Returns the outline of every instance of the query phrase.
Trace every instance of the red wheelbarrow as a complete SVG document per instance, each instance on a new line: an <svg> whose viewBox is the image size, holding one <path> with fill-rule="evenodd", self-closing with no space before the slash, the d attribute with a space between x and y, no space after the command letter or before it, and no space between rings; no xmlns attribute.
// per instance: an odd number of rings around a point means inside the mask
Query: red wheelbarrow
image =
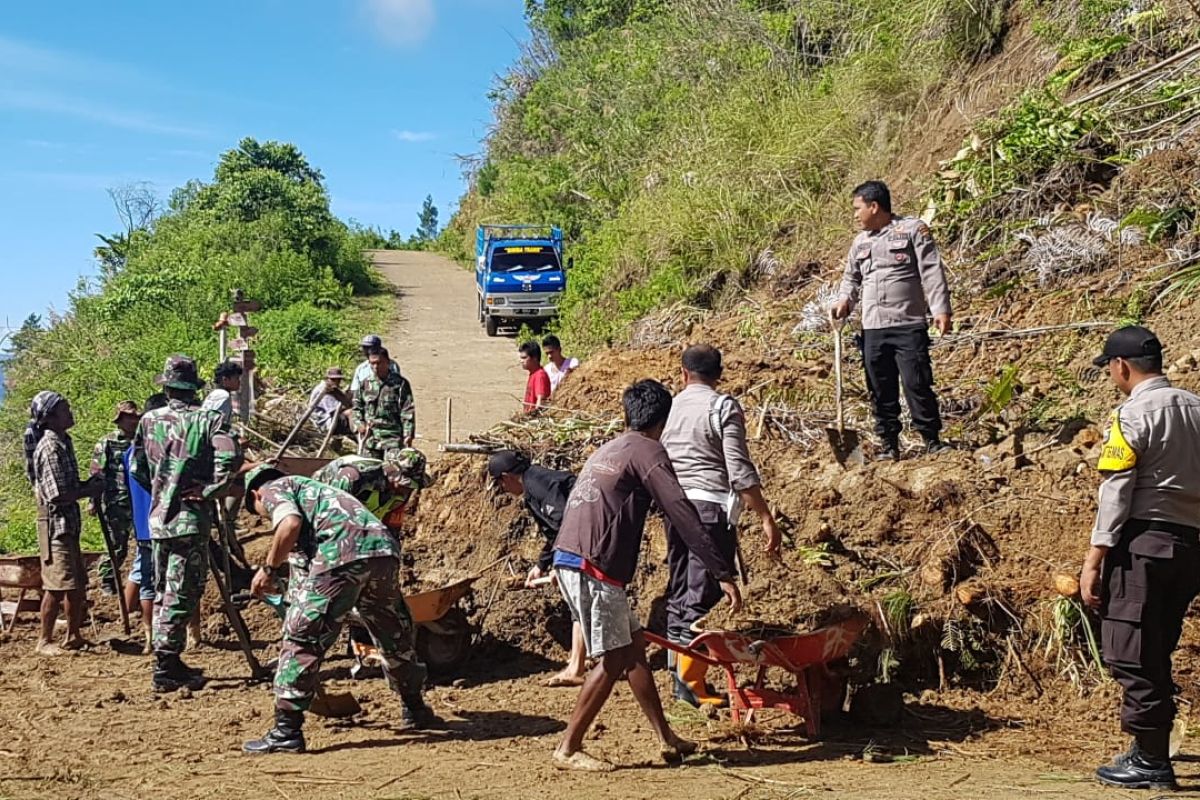
<svg viewBox="0 0 1200 800"><path fill-rule="evenodd" d="M705 631L685 646L673 643L654 633L644 632L646 641L723 669L726 675L731 714L735 723L750 722L756 709L781 709L803 718L807 735L811 738L819 736L822 711L835 709L842 699L844 680L830 669L830 664L846 657L866 627L868 621L860 615L809 633L762 638L730 631ZM789 690L772 689L765 684L768 668L777 668L792 674L796 685ZM746 685L739 684L736 668L739 664L757 669L754 680Z"/></svg>

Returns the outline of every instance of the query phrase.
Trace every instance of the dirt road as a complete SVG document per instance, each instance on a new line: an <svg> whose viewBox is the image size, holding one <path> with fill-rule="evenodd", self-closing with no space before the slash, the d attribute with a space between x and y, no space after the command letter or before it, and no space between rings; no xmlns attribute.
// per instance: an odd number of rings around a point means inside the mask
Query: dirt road
<svg viewBox="0 0 1200 800"><path fill-rule="evenodd" d="M453 398L453 437L458 438L487 428L518 411L518 396L523 392L525 375L519 367L514 341L507 337L488 338L477 321L473 275L440 255L425 252L380 250L370 252L374 263L398 292L396 324L383 333L384 342L413 386L417 410L418 447L434 458L437 444L445 440L446 398Z"/></svg>
<svg viewBox="0 0 1200 800"><path fill-rule="evenodd" d="M778 728L749 747L726 727L668 707L678 730L704 742L704 752L683 768L669 769L655 762L655 746L629 692L619 687L588 740L589 749L624 766L605 777L563 773L551 767L549 757L573 705L574 690L541 688L540 683L554 666L539 658L501 649L482 652L450 684L444 679L427 693L430 704L447 720L444 729L427 733L401 732L397 704L381 679L349 681L349 660L339 654L328 661L322 673L330 690L354 690L365 711L351 722L307 718L308 755L248 757L239 752L242 741L260 735L271 723L272 697L266 685L246 686L246 667L214 617L208 619L215 643L185 657L213 677L209 687L190 695L155 696L149 692L150 661L128 646L48 660L31 656L35 635L29 622L18 626L15 639L0 644L0 798L111 799L123 798L262 798L440 800L525 800L539 796L578 800L674 798L760 800L819 796L852 800L1014 800L1031 797L1083 800L1133 796L1092 784L1084 770L1098 755L1096 742L1063 741L1055 753L1039 747L1041 755L1072 764L1068 769L1020 754L1030 744L1003 740L1021 732L997 731L978 739L965 734L959 714L915 703L903 724L888 731L839 730L818 744ZM272 656L279 623L250 614L263 659ZM856 757L876 734L900 761L873 765ZM933 719L940 739L956 727L955 742L930 742L929 721ZM1195 783L1197 763L1179 763L1180 779ZM772 729L788 721L777 713L768 716ZM101 625L102 635L120 631L110 622Z"/></svg>

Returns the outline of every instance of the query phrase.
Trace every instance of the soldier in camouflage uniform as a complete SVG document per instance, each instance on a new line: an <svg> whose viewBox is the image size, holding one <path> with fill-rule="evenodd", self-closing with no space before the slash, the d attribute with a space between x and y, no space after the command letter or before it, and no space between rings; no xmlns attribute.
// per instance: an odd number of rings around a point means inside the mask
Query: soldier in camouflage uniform
<svg viewBox="0 0 1200 800"><path fill-rule="evenodd" d="M133 525L131 501L125 474L124 455L130 446L140 418L137 404L127 399L118 404L113 421L117 428L103 437L94 447L89 475L101 475L104 482L101 507L112 541L110 542L116 562L115 566L105 557L99 562L98 571L102 590L107 594L114 594L118 589L117 576L127 557L130 534Z"/></svg>
<svg viewBox="0 0 1200 800"><path fill-rule="evenodd" d="M439 721L420 695L426 671L415 655L415 629L398 582L400 544L397 538L354 497L308 478L284 475L269 465L259 465L245 474L247 509L271 520L275 532L266 560L252 581L251 592L260 597L272 584L289 552L300 549L309 559L310 567L286 615L275 681L275 726L260 739L245 743L247 753L301 752L306 748L302 730L304 712L309 708L318 687L318 673L326 650L352 609L357 609L382 658L384 673L391 689L400 695L405 723L420 728Z"/></svg>
<svg viewBox="0 0 1200 800"><path fill-rule="evenodd" d="M391 361L387 350L381 347L371 348L368 359L373 371L354 394L353 422L361 443L360 454L381 460L387 450L410 447L415 437L415 406L410 383L397 372L391 370Z"/></svg>
<svg viewBox="0 0 1200 800"><path fill-rule="evenodd" d="M392 530L398 530L405 509L416 491L427 487L432 481L426 469L428 459L415 448L389 449L381 460L355 455L345 456L334 460L313 474L313 479L349 493L365 505L368 510Z"/></svg>
<svg viewBox="0 0 1200 800"><path fill-rule="evenodd" d="M417 491L431 484L425 456L415 448L389 449L382 461L352 454L336 459L312 475L313 479L351 494L387 527L398 535L410 503ZM359 669L379 656L355 612L348 620L348 633L358 666L352 668L351 673L356 676ZM289 557L289 602L296 602L292 593L299 584L307 566L304 556L294 551Z"/></svg>
<svg viewBox="0 0 1200 800"><path fill-rule="evenodd" d="M176 354L169 357L159 381L169 399L168 405L144 415L134 436L131 476L151 493L150 528L154 549L156 588L152 645L156 660L152 681L154 691L172 691L183 686L194 687L204 684L199 672L186 666L179 657L186 644L186 626L199 606L207 575L207 547L214 514L213 501L234 479L242 460L237 442L223 430L219 412L197 408L195 393L201 386L193 359Z"/></svg>

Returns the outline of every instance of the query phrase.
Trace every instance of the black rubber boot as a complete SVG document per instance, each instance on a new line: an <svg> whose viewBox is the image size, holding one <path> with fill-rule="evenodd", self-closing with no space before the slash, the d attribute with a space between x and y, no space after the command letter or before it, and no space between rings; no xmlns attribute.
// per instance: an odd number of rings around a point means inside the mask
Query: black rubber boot
<svg viewBox="0 0 1200 800"><path fill-rule="evenodd" d="M684 702L694 707L699 707L700 703L690 688L679 675L676 652L668 650L667 655L667 665L672 681L672 697L678 701Z"/></svg>
<svg viewBox="0 0 1200 800"><path fill-rule="evenodd" d="M883 462L888 461L900 461L900 447L898 437L892 437L883 439L882 447L876 455L874 460Z"/></svg>
<svg viewBox="0 0 1200 800"><path fill-rule="evenodd" d="M303 753L307 749L302 730L304 716L303 712L275 709L275 725L261 739L248 741L243 746L243 751L248 754L266 754L278 752L287 753Z"/></svg>
<svg viewBox="0 0 1200 800"><path fill-rule="evenodd" d="M152 675L152 690L159 693L172 692L182 688L194 690L202 688L207 681L199 672L184 665L178 654L155 652L155 663Z"/></svg>
<svg viewBox="0 0 1200 800"><path fill-rule="evenodd" d="M1174 770L1168 755L1170 730L1146 733L1137 735L1130 751L1115 758L1112 764L1100 767L1096 772L1097 779L1104 784L1129 789L1175 790L1177 786Z"/></svg>
<svg viewBox="0 0 1200 800"><path fill-rule="evenodd" d="M189 675L196 677L202 676L204 672L202 668L197 668L187 665L180 656L176 656L175 658L178 664L178 668Z"/></svg>
<svg viewBox="0 0 1200 800"><path fill-rule="evenodd" d="M403 727L413 729L423 729L437 726L443 722L424 701L422 695L418 692L401 696L402 708L402 721Z"/></svg>
<svg viewBox="0 0 1200 800"><path fill-rule="evenodd" d="M1133 739L1126 750L1114 756L1110 762L1110 766L1119 767L1125 766L1137 751L1137 740Z"/></svg>
<svg viewBox="0 0 1200 800"><path fill-rule="evenodd" d="M927 437L925 439L925 450L926 454L937 454L951 449L949 445L936 437L931 438Z"/></svg>

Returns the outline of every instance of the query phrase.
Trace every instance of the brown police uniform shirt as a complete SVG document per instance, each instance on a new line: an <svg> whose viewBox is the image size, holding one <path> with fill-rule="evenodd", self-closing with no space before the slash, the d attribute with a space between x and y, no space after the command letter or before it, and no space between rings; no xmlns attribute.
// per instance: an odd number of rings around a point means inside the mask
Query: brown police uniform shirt
<svg viewBox="0 0 1200 800"><path fill-rule="evenodd" d="M1100 466L1106 477L1100 487L1097 515L1091 538L1092 545L1112 547L1117 544L1123 525L1132 519L1175 523L1195 527L1200 525L1200 397L1172 386L1167 377L1157 377L1143 382L1133 389L1127 401L1117 409L1104 446Z"/></svg>
<svg viewBox="0 0 1200 800"><path fill-rule="evenodd" d="M699 383L688 385L675 396L666 425L660 440L666 450L681 486L686 490L696 489L717 493L740 492L761 484L760 476L748 452L744 412L737 400L727 395L720 395L711 387Z"/></svg>
<svg viewBox="0 0 1200 800"><path fill-rule="evenodd" d="M863 329L876 329L927 323L929 315L951 314L950 294L942 260L926 223L916 218L898 216L878 231L861 231L850 246L838 299L848 299L852 307L861 302Z"/></svg>

